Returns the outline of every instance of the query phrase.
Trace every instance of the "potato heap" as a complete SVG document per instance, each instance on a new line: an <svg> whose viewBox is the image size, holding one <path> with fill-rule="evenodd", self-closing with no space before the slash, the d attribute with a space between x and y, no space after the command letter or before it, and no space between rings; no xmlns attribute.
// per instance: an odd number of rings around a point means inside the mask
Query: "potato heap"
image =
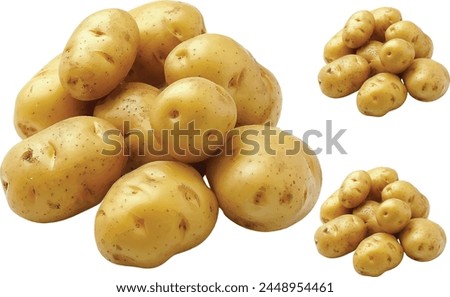
<svg viewBox="0 0 450 297"><path fill-rule="evenodd" d="M364 10L356 12L348 19L344 27L325 44L323 55L326 65L319 71L318 78L321 91L330 98L341 98L358 91L357 98L357 107L362 114L370 116L380 117L402 106L406 99L408 93L414 98L420 101L429 102L441 98L446 92L449 86L450 80L449 74L445 66L432 59L433 49L433 43L430 37L411 21L403 20L399 10L391 7L381 7L371 11Z"/></svg>
<svg viewBox="0 0 450 297"><path fill-rule="evenodd" d="M353 264L355 269L359 274L369 276L379 276L385 272L398 266L403 258L404 253L412 259L419 261L431 261L442 253L446 244L446 236L442 227L428 218L430 207L428 199L412 184L403 180L399 180L397 172L393 169L388 167L377 167L367 171L359 170L350 173L344 180L339 189L326 199L322 204L320 210L320 218L323 224L316 230L314 238L318 252L325 257L334 258L353 252Z"/></svg>
<svg viewBox="0 0 450 297"><path fill-rule="evenodd" d="M54 222L69 218L100 203L95 220L95 236L99 252L112 263L142 267L157 267L176 254L195 247L205 240L214 228L220 208L235 223L252 230L271 231L286 228L298 222L310 212L318 199L322 181L321 168L317 158L300 139L276 127L280 116L282 99L280 86L274 74L257 62L249 51L230 37L219 34L206 33L203 17L198 9L186 3L173 1L153 1L128 11L116 8L100 10L85 18L73 32L63 50L27 83L17 95L14 118L16 131L23 140L9 150L1 165L1 182L11 209L21 217L36 222Z"/></svg>

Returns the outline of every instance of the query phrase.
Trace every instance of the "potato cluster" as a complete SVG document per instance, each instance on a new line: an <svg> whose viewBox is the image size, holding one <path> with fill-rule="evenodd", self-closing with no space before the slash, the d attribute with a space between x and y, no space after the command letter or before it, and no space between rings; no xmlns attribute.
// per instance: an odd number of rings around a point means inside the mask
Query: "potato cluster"
<svg viewBox="0 0 450 297"><path fill-rule="evenodd" d="M127 11L116 8L100 10L86 17L74 31L61 51L19 91L16 101L14 119L16 130L22 141L9 150L1 165L2 186L11 209L24 219L44 223L65 220L100 203L94 223L97 248L105 258L116 264L144 267L157 267L174 255L195 247L205 240L214 228L220 210L235 223L252 230L271 231L286 228L296 223L309 213L318 199L322 181L321 168L317 157L300 139L276 127L281 112L282 96L280 86L274 74L258 62L246 48L228 36L206 32L203 16L198 9L187 3L161 0L147 3Z"/></svg>
<svg viewBox="0 0 450 297"><path fill-rule="evenodd" d="M338 32L325 44L323 54L324 59L327 64L319 71L318 78L321 91L330 98L341 98L357 92L356 101L358 109L363 115L381 117L403 105L408 95L418 100L425 102L433 101L442 97L448 89L450 82L449 74L445 66L432 59L434 47L432 40L420 27L411 21L403 20L400 10L390 7L381 7L371 11L361 10L351 15L342 29Z"/></svg>
<svg viewBox="0 0 450 297"><path fill-rule="evenodd" d="M385 272L398 266L402 260L404 253L412 259L419 261L429 261L434 259L442 253L446 244L446 236L442 227L428 218L430 207L429 200L414 185L398 178L398 174L394 169L387 167L377 167L367 171L359 170L350 173L343 181L340 187L322 203L320 210L320 218L323 224L316 230L314 238L318 252L325 257L336 258L353 252L353 264L355 269L359 274L369 276L379 276Z"/></svg>

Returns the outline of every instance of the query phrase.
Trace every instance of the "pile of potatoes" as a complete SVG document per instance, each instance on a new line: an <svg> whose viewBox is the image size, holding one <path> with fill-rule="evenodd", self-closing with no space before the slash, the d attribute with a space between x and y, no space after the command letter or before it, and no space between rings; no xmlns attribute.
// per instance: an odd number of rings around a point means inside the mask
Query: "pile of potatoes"
<svg viewBox="0 0 450 297"><path fill-rule="evenodd" d="M333 258L340 257L353 252L353 266L359 274L369 276L379 276L385 272L398 266L402 260L404 253L412 259L419 261L431 261L442 253L446 244L446 235L441 226L428 218L430 207L429 200L413 185L407 181L399 179L397 172L393 169L388 167L377 167L367 171L359 170L350 173L343 181L340 187L322 203L320 210L320 218L323 224L316 231L314 237L318 252L325 257Z"/></svg>
<svg viewBox="0 0 450 297"><path fill-rule="evenodd" d="M252 230L265 231L279 230L295 224L310 212L318 199L322 181L319 159L299 138L276 127L281 112L282 96L280 86L274 74L258 62L246 48L230 37L206 32L203 16L197 8L187 3L161 0L147 3L127 11L116 8L100 10L86 17L74 31L59 53L20 90L16 100L14 119L16 130L22 140L9 150L1 164L1 182L9 205L16 214L30 221L45 223L67 219L100 203L95 220L95 239L100 253L112 263L141 267L157 267L174 255L195 247L205 240L213 230L220 210L235 223Z"/></svg>
<svg viewBox="0 0 450 297"><path fill-rule="evenodd" d="M414 23L403 19L400 11L392 7L381 7L372 11L364 10L358 11L351 15L342 29L329 40L324 47L323 57L327 64L319 71L318 78L321 91L330 98L341 98L358 91L356 99L358 109L362 114L370 116L381 117L403 105L408 95L420 101L427 102L433 101L442 97L448 89L450 81L449 74L445 66L432 59L434 49L432 39Z"/></svg>

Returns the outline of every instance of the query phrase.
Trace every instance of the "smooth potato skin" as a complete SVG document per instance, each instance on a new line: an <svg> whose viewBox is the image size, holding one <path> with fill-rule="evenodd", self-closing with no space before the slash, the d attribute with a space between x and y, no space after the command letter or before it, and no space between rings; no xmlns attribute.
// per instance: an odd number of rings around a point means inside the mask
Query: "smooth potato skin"
<svg viewBox="0 0 450 297"><path fill-rule="evenodd" d="M343 30L339 30L325 45L323 51L323 56L325 63L329 63L341 57L349 54L353 54L355 53L355 49L347 47L343 40L342 35Z"/></svg>
<svg viewBox="0 0 450 297"><path fill-rule="evenodd" d="M411 42L404 40L400 38L394 38L384 43L379 52L380 60L382 64L386 71L395 74L399 74L406 70L413 61L415 57L415 52L413 44Z"/></svg>
<svg viewBox="0 0 450 297"><path fill-rule="evenodd" d="M383 189L389 184L399 179L398 174L395 169L388 167L376 167L367 171L370 177L371 181L371 187L369 195L369 199L379 202L381 202L381 194Z"/></svg>
<svg viewBox="0 0 450 297"><path fill-rule="evenodd" d="M385 32L389 26L393 24L402 20L401 12L397 9L392 7L380 7L371 11L371 12L374 17L375 22L374 26L374 30L371 39L376 40L383 42L385 41Z"/></svg>
<svg viewBox="0 0 450 297"><path fill-rule="evenodd" d="M281 87L275 75L268 69L262 65L258 63L261 74L261 77L266 88L270 95L271 103L270 111L264 123L276 127L278 123L281 116L282 108L282 104L283 100Z"/></svg>
<svg viewBox="0 0 450 297"><path fill-rule="evenodd" d="M62 54L59 70L60 81L63 86L74 98L85 101L96 100L109 94L127 75L135 60L139 43L139 30L135 21L128 12L118 9L106 9L95 12L82 21L74 31L68 41Z"/></svg>
<svg viewBox="0 0 450 297"><path fill-rule="evenodd" d="M402 180L397 181L393 182L386 186L381 193L382 201L393 198L397 198L406 202L410 205L411 210L412 218L416 218L427 217L429 213L429 206L428 199L413 185L409 182Z"/></svg>
<svg viewBox="0 0 450 297"><path fill-rule="evenodd" d="M67 119L41 131L15 145L5 156L1 168L1 177L9 204L12 210L20 216L26 219L37 222L52 222L62 220L73 216L98 204L103 198L109 188L120 176L127 159L123 151L123 138L120 132L110 123L102 119L86 116L80 116ZM109 137L109 141L114 141L115 147L105 142L104 136L107 131L112 132Z"/></svg>
<svg viewBox="0 0 450 297"><path fill-rule="evenodd" d="M347 47L355 49L360 47L366 43L370 38L374 30L375 21L374 17L371 12L366 10L362 10L354 13L349 18L344 26L342 33L342 37L343 41Z"/></svg>
<svg viewBox="0 0 450 297"><path fill-rule="evenodd" d="M384 201L380 204L376 212L376 218L378 223L384 232L392 234L395 234L401 231L409 222L412 216L411 211L410 205L406 202L402 200L396 198L392 198Z"/></svg>
<svg viewBox="0 0 450 297"><path fill-rule="evenodd" d="M214 193L207 187L199 173L189 165L173 161L156 161L144 165L120 178L111 188L106 195L99 208L95 220L95 237L98 249L105 258L114 263L122 265L149 268L161 265L174 255L185 251L198 245L206 239L214 228L218 214L218 205Z"/></svg>
<svg viewBox="0 0 450 297"><path fill-rule="evenodd" d="M353 211L349 208L344 207L341 203L339 199L339 190L337 190L325 200L322 204L320 208L320 218L322 223L325 223L335 218L344 214L348 214L352 212Z"/></svg>
<svg viewBox="0 0 450 297"><path fill-rule="evenodd" d="M345 207L351 209L356 207L363 203L367 197L370 191L371 186L371 182L370 177L366 171L362 170L356 170L358 171L351 172L344 180L341 185L338 195L340 203Z"/></svg>
<svg viewBox="0 0 450 297"><path fill-rule="evenodd" d="M388 41L395 38L399 38L411 42L414 46L415 54L415 58L431 58L433 51L433 44L431 38L424 33L416 24L410 21L402 20L392 24L386 29L385 34L385 40Z"/></svg>

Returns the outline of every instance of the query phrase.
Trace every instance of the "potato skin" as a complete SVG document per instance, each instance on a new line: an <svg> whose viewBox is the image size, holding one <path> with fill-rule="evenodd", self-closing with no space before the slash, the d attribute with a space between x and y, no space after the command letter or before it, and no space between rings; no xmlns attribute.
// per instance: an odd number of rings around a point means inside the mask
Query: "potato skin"
<svg viewBox="0 0 450 297"><path fill-rule="evenodd" d="M351 214L345 214L329 221L318 228L315 233L314 238L317 250L322 255L329 258L334 258L342 256L355 250L360 242L365 238L367 232L367 228L363 220L358 216Z"/></svg>
<svg viewBox="0 0 450 297"><path fill-rule="evenodd" d="M341 204L345 207L350 209L359 206L367 197L370 191L371 187L371 182L370 177L366 171L362 170L358 170L350 173L343 181L339 190L339 200Z"/></svg>
<svg viewBox="0 0 450 297"><path fill-rule="evenodd" d="M413 218L398 236L407 256L418 261L430 261L438 257L444 250L446 243L446 234L442 227L438 224L426 218Z"/></svg>
<svg viewBox="0 0 450 297"><path fill-rule="evenodd" d="M398 180L398 173L393 168L387 167L376 167L367 171L370 177L371 181L371 187L368 199L375 200L373 201L381 202L381 194L383 189L389 184L393 182Z"/></svg>
<svg viewBox="0 0 450 297"><path fill-rule="evenodd" d="M401 12L397 9L392 7L380 7L371 11L371 12L374 17L375 22L374 26L374 30L371 39L380 41L381 42L385 42L385 32L389 26L393 24L402 20Z"/></svg>
<svg viewBox="0 0 450 297"><path fill-rule="evenodd" d="M331 98L339 98L344 97L352 93L356 92L369 77L370 71L370 67L365 58L355 54L351 54L339 58L321 68L318 75L318 81L322 93Z"/></svg>
<svg viewBox="0 0 450 297"><path fill-rule="evenodd" d="M398 180L387 185L383 190L381 196L383 201L393 198L397 198L406 202L410 205L412 217L413 218L427 217L429 212L429 206L428 199L413 185L409 182L402 180Z"/></svg>
<svg viewBox="0 0 450 297"><path fill-rule="evenodd" d="M1 168L1 177L8 202L12 210L20 216L26 219L37 222L52 222L62 220L73 216L98 204L103 198L109 188L120 176L127 159L123 151L123 138L120 132L110 123L102 119L86 116L79 116L70 118L57 123L23 140L12 148L5 156ZM109 133L109 143L105 141L105 133Z"/></svg>
<svg viewBox="0 0 450 297"><path fill-rule="evenodd" d="M335 218L344 214L348 214L352 212L352 210L343 206L339 200L339 190L337 190L325 200L322 204L320 208L320 218L322 223L325 223Z"/></svg>
<svg viewBox="0 0 450 297"><path fill-rule="evenodd" d="M368 61L370 69L370 76L372 76L378 73L385 72L387 71L381 62L380 58L379 53L383 45L383 43L379 41L375 40L370 40L369 42L357 49L356 54L363 57Z"/></svg>
<svg viewBox="0 0 450 297"><path fill-rule="evenodd" d="M396 198L392 198L384 201L380 204L376 212L376 218L378 223L384 232L392 234L395 234L401 231L409 222L412 216L411 211L410 205L406 202L402 200Z"/></svg>
<svg viewBox="0 0 450 297"><path fill-rule="evenodd" d="M199 173L189 165L173 161L156 161L144 165L120 178L110 189L103 200L98 210L95 220L95 237L98 249L105 258L114 263L122 265L149 268L161 265L174 255L188 250L198 245L206 239L214 228L218 214L218 205L214 193L207 187Z"/></svg>
<svg viewBox="0 0 450 297"><path fill-rule="evenodd" d="M339 30L325 45L323 51L323 56L325 63L329 63L341 57L349 54L353 54L355 53L355 49L347 47L343 40L342 35L343 30Z"/></svg>
<svg viewBox="0 0 450 297"><path fill-rule="evenodd" d="M135 21L128 12L118 9L106 9L95 12L82 21L74 31L68 41L62 54L59 70L60 81L63 86L74 98L85 101L96 100L109 94L127 75L135 60L139 43L139 30Z"/></svg>
<svg viewBox="0 0 450 297"><path fill-rule="evenodd" d="M347 47L355 49L360 47L368 41L371 37L374 29L375 23L374 17L370 11L365 10L361 10L351 15L344 26L342 36L343 41Z"/></svg>
<svg viewBox="0 0 450 297"><path fill-rule="evenodd" d="M397 240L395 236L387 233L374 233L360 242L353 255L353 266L358 273L362 275L375 277L381 275L385 272L397 267L401 262L403 258L403 249Z"/></svg>
<svg viewBox="0 0 450 297"><path fill-rule="evenodd" d="M282 109L282 104L283 100L281 87L275 75L268 69L264 66L258 63L261 74L261 77L267 91L270 95L269 97L271 102L270 106L270 110L263 124L267 124L276 127L279 121L281 115Z"/></svg>
<svg viewBox="0 0 450 297"><path fill-rule="evenodd" d="M367 200L364 202L359 206L353 209L351 213L358 216L359 217L364 221L367 227L367 236L378 232L382 232L383 231L377 220L376 215L377 210L379 207L380 203L377 202L373 200Z"/></svg>
<svg viewBox="0 0 450 297"><path fill-rule="evenodd" d="M413 61L415 56L415 52L413 44L411 42L404 40L400 38L394 38L384 43L380 49L379 54L380 60L385 70L390 73L397 74L401 73L406 70Z"/></svg>
<svg viewBox="0 0 450 297"><path fill-rule="evenodd" d="M431 58L433 51L433 44L431 38L424 33L414 22L402 20L394 23L386 29L385 36L385 40L388 41L395 38L399 38L411 42L414 46L415 54L415 58Z"/></svg>

